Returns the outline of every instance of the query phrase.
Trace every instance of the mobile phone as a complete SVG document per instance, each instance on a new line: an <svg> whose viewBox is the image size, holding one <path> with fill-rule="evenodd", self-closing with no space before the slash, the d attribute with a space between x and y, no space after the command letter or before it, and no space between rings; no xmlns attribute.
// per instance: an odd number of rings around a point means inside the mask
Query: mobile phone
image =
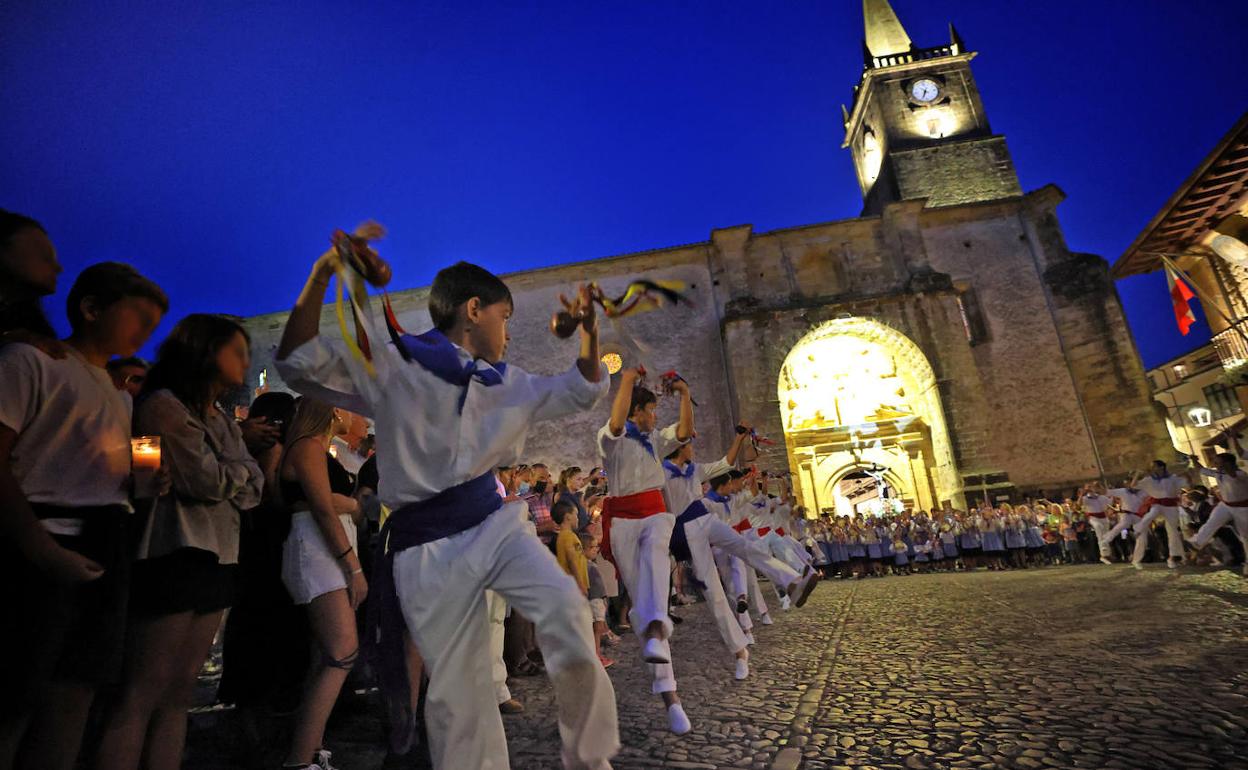
<svg viewBox="0 0 1248 770"><path fill-rule="evenodd" d="M260 372L259 377L259 387L264 388L267 383L267 367Z"/></svg>

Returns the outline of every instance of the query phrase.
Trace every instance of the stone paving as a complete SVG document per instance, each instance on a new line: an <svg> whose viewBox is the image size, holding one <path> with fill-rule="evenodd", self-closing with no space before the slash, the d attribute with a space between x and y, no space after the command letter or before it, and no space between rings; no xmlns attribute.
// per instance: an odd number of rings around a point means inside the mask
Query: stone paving
<svg viewBox="0 0 1248 770"><path fill-rule="evenodd" d="M619 699L622 751L613 763L617 770L648 768L736 768L792 770L992 768L1248 768L1248 582L1231 572L1107 567L1097 565L995 573L919 575L824 583L804 609L776 614L776 625L758 629L750 679L734 682L731 657L723 648L703 605L688 606L674 642L677 678L695 731L680 738L667 732L663 709L650 691L631 638L613 652L619 662L610 671ZM544 679L519 679L512 690L526 705L526 713L505 718L513 769L533 770L559 767L553 700ZM342 770L372 770L383 767L382 734L371 698L343 698L327 740ZM193 716L189 767L202 770L243 766L229 756L229 713ZM423 768L427 761L418 759L385 767Z"/></svg>

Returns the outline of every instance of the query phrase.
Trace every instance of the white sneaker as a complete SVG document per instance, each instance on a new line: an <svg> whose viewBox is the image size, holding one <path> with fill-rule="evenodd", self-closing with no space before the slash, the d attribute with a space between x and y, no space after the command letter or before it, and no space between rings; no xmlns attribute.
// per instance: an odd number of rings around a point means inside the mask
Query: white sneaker
<svg viewBox="0 0 1248 770"><path fill-rule="evenodd" d="M749 670L748 659L738 658L737 657L735 667L735 679L739 681L747 678L749 674Z"/></svg>
<svg viewBox="0 0 1248 770"><path fill-rule="evenodd" d="M317 750L315 756L315 761L309 766L308 770L340 770L330 763L331 756L331 752L322 748Z"/></svg>
<svg viewBox="0 0 1248 770"><path fill-rule="evenodd" d="M663 641L657 638L651 638L646 641L643 650L643 658L647 663L656 664L667 664L671 662L670 655L666 649Z"/></svg>
<svg viewBox="0 0 1248 770"><path fill-rule="evenodd" d="M772 625L774 622L768 613L762 613L759 618L762 625Z"/></svg>
<svg viewBox="0 0 1248 770"><path fill-rule="evenodd" d="M783 611L787 611L791 609L791 603L788 595L787 594L781 598L781 608Z"/></svg>
<svg viewBox="0 0 1248 770"><path fill-rule="evenodd" d="M755 639L751 631L744 632L747 645L755 645ZM1248 576L1248 563L1245 566L1245 575Z"/></svg>
<svg viewBox="0 0 1248 770"><path fill-rule="evenodd" d="M1143 571L1142 563L1131 561L1131 566L1135 569L1139 571Z"/></svg>
<svg viewBox="0 0 1248 770"><path fill-rule="evenodd" d="M1100 562L1106 565L1112 565L1113 562L1107 557L1103 556L1100 557Z"/></svg>
<svg viewBox="0 0 1248 770"><path fill-rule="evenodd" d="M1180 561L1173 559L1167 559L1167 565L1168 569L1176 569L1179 565Z"/></svg>
<svg viewBox="0 0 1248 770"><path fill-rule="evenodd" d="M796 607L800 608L804 606L819 579L819 573L813 569L807 568L791 588L788 595L796 595L794 602Z"/></svg>
<svg viewBox="0 0 1248 770"><path fill-rule="evenodd" d="M668 709L669 727L672 732L677 735L682 735L688 733L691 729L691 725L690 721L685 713L681 704L677 703L671 705Z"/></svg>

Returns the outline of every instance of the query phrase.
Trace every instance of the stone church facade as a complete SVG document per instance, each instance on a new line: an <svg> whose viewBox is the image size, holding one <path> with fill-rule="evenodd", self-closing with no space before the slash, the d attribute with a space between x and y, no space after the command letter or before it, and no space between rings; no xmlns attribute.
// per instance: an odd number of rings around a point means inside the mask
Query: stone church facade
<svg viewBox="0 0 1248 770"><path fill-rule="evenodd" d="M909 504L924 508L1053 492L1099 477L1114 481L1155 458L1175 455L1156 409L1105 260L1069 250L1055 214L1064 194L1055 186L1022 192L1004 137L992 133L969 66L973 57L952 27L949 45L915 48L886 0L865 0L865 65L852 107L845 110L845 147L852 152L865 206L860 217L758 233L747 225L714 230L705 242L506 275L516 301L511 360L532 372L555 372L574 359L576 341L555 339L546 328L559 294L588 279L616 292L638 275L686 283L693 304L625 319L628 333L646 345L645 364L653 372L674 368L689 380L697 401L698 455L709 460L727 449L736 419L748 419L776 443L764 446L759 466L791 472L808 510L843 507L839 482L869 469ZM592 413L534 427L524 455L553 466L597 464L593 436L607 418L607 404ZM280 388L271 360L286 313L248 318L254 344L253 379L263 367ZM427 329L426 288L392 294L402 324L411 330ZM628 354L604 321L604 350ZM331 308L327 307L322 330L337 334ZM674 404L663 403L660 413L674 418Z"/></svg>

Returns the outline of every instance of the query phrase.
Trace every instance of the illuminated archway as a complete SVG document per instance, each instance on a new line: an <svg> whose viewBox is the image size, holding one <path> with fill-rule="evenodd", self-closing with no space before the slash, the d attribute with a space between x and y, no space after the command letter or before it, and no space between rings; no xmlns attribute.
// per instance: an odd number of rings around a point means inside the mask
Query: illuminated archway
<svg viewBox="0 0 1248 770"><path fill-rule="evenodd" d="M827 499L827 491L848 473L875 466L908 505L926 509L940 507L945 500L960 505L958 476L933 371L924 353L906 335L878 321L858 316L827 321L809 332L791 349L779 373L778 394L790 466L808 511L826 511L839 507L835 500Z"/></svg>

